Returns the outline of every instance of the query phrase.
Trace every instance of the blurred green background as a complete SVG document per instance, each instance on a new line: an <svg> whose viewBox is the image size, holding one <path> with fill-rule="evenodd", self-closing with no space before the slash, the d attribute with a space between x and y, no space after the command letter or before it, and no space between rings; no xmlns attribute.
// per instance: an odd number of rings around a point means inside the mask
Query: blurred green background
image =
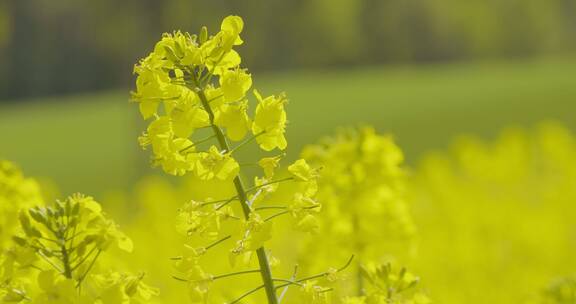
<svg viewBox="0 0 576 304"><path fill-rule="evenodd" d="M0 100L127 87L132 84L132 65L149 51L162 32L178 29L195 32L204 24L215 31L224 15L240 14L248 24L243 35L247 42L242 51L245 65L255 71L292 70L318 68L344 69L379 64L414 64L440 62L520 58L573 54L576 50L576 2L572 0L294 0L243 1L227 0L200 1L196 0L107 0L89 1L67 0L1 0L0 8Z"/></svg>
<svg viewBox="0 0 576 304"><path fill-rule="evenodd" d="M79 1L71 0L3 0L0 4L0 156L18 162L29 175L50 177L64 192L81 191L97 194L105 190L126 188L148 171L147 155L137 148L136 137L143 128L134 105L128 104L129 91L133 86L132 66L137 60L148 53L162 32L178 29L194 32L204 23L215 32L222 17L233 13L245 18L245 44L240 49L246 67L254 72L255 86L267 94L286 91L290 99L289 154L294 158L302 146L332 132L336 127L357 124L373 124L381 131L393 133L405 151L410 164L414 164L423 152L444 147L457 134L470 133L491 136L503 127L513 124L528 125L544 120L559 120L571 127L576 127L572 114L576 108L576 2L572 0L400 0L196 1L174 0Z"/></svg>
<svg viewBox="0 0 576 304"><path fill-rule="evenodd" d="M290 98L288 109L289 124L287 133L289 142L288 153L293 159L302 147L334 132L338 127L361 124L373 124L379 131L392 133L405 152L409 165L414 165L422 154L430 150L445 148L455 136L465 133L491 137L504 127L512 125L529 126L544 120L557 120L576 131L574 115L576 108L576 60L547 60L528 61L369 68L332 71L297 72L254 75L255 86L267 95L284 89ZM137 136L145 127L141 122L136 105L128 102L129 95L127 90L30 100L26 103L6 105L0 109L0 156L14 161L21 165L28 175L49 177L59 185L65 194L76 191L98 194L111 189L126 189L142 175L150 172L148 164L149 153L143 152L137 144Z"/></svg>

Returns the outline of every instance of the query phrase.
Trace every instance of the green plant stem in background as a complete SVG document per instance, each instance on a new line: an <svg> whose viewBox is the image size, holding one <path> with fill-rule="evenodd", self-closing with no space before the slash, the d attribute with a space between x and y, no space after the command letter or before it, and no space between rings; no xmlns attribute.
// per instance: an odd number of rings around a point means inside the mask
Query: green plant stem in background
<svg viewBox="0 0 576 304"><path fill-rule="evenodd" d="M68 250L67 249L65 243L61 246L62 261L64 266L64 272L63 274L66 278L71 279L72 279L72 270L69 258Z"/></svg>
<svg viewBox="0 0 576 304"><path fill-rule="evenodd" d="M362 273L361 268L362 270L362 266L360 261L358 261L356 266L356 270L357 286L356 285L357 291L357 296L360 296L364 295L364 285ZM355 214L353 217L353 221L354 229L358 234L360 229L358 216ZM358 239L354 240L354 244L356 252L363 252L364 249L362 245Z"/></svg>
<svg viewBox="0 0 576 304"><path fill-rule="evenodd" d="M266 252L264 247L260 247L256 251L258 259L260 271L269 304L276 304L278 303L271 271ZM230 152L230 147L222 131L218 126L214 124L214 114L211 108L208 100L204 92L203 88L198 87L198 91L197 92L204 108L209 115L210 123L215 134L221 150L223 150L227 153ZM239 173L234 179L234 184L243 212L245 219L249 219L251 210L247 203L248 200L245 188Z"/></svg>

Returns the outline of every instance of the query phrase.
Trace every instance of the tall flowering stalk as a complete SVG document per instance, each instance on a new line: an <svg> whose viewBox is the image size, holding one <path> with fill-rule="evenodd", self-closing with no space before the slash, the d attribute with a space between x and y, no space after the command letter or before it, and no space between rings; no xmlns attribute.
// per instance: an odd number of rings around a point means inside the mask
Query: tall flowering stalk
<svg viewBox="0 0 576 304"><path fill-rule="evenodd" d="M427 298L416 290L417 279L404 270L396 273L387 261L397 244L403 252L407 246L402 246L414 237L415 229L405 198L405 170L402 165L403 157L401 149L396 145L391 137L377 134L373 128L363 127L342 130L335 136L326 138L319 144L307 146L302 153L303 157L311 163L325 168L319 181L319 189L318 198L325 203L326 207L320 218L322 239L309 243L306 247L305 254L313 264L321 264L338 258L338 251L352 252L358 256L356 273L343 284L346 288L338 292L344 303L427 303Z"/></svg>
<svg viewBox="0 0 576 304"><path fill-rule="evenodd" d="M314 279L279 279L272 276L270 251L264 245L272 236L272 220L289 215L298 230L313 231L318 227L314 215L321 207L314 197L317 190L317 171L300 159L288 167L288 174L277 173L283 153L261 158L257 163L263 174L254 178L254 183L249 187L242 179L240 165L235 156L236 151L254 141L264 152L286 149L287 143L284 135L287 119L284 107L288 101L284 94L263 97L257 90L252 90L257 104L253 115L248 114L249 103L247 93L252 86L252 76L240 66L241 58L233 48L243 43L240 34L243 28L243 20L235 15L224 18L219 32L211 36L204 26L199 35L177 32L165 34L155 47L154 51L136 65L135 72L138 76L133 100L138 103L142 117L150 122L146 131L138 140L144 148L151 147L153 154L152 162L171 175L189 174L205 182L219 181L233 184L235 195L222 199L206 197L200 201L191 201L180 209L177 218L177 228L190 237L184 255L175 258L179 275L174 278L188 283L192 300L196 302L207 302L212 281L259 272L262 284L230 302L235 303L263 288L269 304L277 304L285 292L277 294L278 288L294 285L302 287L304 282ZM249 262L255 252L259 269L248 269L220 275L212 275L205 272L200 261L206 252L230 240L237 240L229 250L230 264L235 267L238 259ZM231 231L223 228L224 224L234 227ZM237 205L242 215L236 216ZM316 288L317 292L326 292L321 288Z"/></svg>
<svg viewBox="0 0 576 304"><path fill-rule="evenodd" d="M303 150L302 155L308 162L325 168L319 181L320 189L317 197L327 205L321 217L323 224L323 234L332 236L324 239L322 243L315 242L310 250L320 253L318 246L345 248L359 256L358 261L367 260L378 260L393 248L385 247L393 242L410 240L415 234L415 227L405 197L405 181L406 173L403 164L403 153L390 136L380 135L373 128L364 127L342 130L335 136L324 139L320 144L310 145Z"/></svg>

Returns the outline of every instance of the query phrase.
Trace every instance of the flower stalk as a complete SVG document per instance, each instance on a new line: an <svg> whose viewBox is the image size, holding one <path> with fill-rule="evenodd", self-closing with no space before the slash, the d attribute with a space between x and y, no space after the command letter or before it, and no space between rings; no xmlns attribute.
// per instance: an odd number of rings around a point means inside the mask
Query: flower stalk
<svg viewBox="0 0 576 304"><path fill-rule="evenodd" d="M251 90L257 102L253 115L248 113L249 103L247 93L252 88L252 76L240 66L241 59L233 47L244 43L240 37L244 22L237 16L228 16L222 22L220 31L208 38L205 28L200 36L179 32L164 34L151 53L135 67L137 91L133 93L134 101L138 102L143 119L151 121L146 130L138 139L143 148L151 147L154 155L153 164L161 167L166 173L178 176L192 174L198 181L216 181L234 185L235 194L227 199L215 200L209 195L187 202L178 210L176 226L180 233L210 241L223 236L223 224L228 223L239 226L239 232L232 235L236 240L229 250L229 260L233 268L239 258L246 262L256 253L262 285L241 296L237 301L264 288L268 304L279 304L271 269L271 258L264 245L272 238L272 219L281 215L290 215L294 229L311 233L319 228L314 214L319 211L315 197L317 190L317 171L301 159L286 167L288 175L275 175L284 154L260 159L257 163L263 174L254 176L254 183L249 185L244 183L240 164L233 153L253 142L264 152L287 149L285 134L287 116L284 108L287 102L285 94L263 96L255 89ZM193 303L205 303L218 295L208 295L214 277L204 270L200 262L208 248L202 247L196 248L185 243L185 253L175 261L178 277L189 283L189 294ZM275 192L286 196L286 205L278 215L265 218L257 208L269 203ZM211 135L205 139L195 140L191 137L198 129L212 129ZM229 205L239 200L243 215L238 217ZM198 143L215 139L208 148L199 147ZM159 101L150 97L163 96ZM229 237L214 242L218 244ZM281 182L290 185L280 187ZM285 189L277 192L278 187Z"/></svg>
<svg viewBox="0 0 576 304"><path fill-rule="evenodd" d="M275 290L275 286L272 277L271 269L266 252L264 247L261 247L256 250L260 272L267 298L269 304L277 304L278 302ZM210 123L215 134L220 148L227 152L231 151L229 145L220 127L214 124L214 114L210 106L210 104L204 92L203 88L198 88L197 92L204 109L209 114ZM251 210L250 206L248 204L248 200L246 191L239 172L233 181L237 195L241 205L245 219L248 220L250 216Z"/></svg>

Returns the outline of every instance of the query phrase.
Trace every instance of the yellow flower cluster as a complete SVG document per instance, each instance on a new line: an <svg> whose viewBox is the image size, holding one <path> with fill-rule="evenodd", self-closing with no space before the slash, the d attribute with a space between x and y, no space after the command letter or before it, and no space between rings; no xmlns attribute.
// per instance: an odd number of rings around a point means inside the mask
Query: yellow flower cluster
<svg viewBox="0 0 576 304"><path fill-rule="evenodd" d="M17 225L9 230L14 232L11 241L6 240L0 249L0 302L13 303L28 302L38 304L72 304L83 303L108 304L147 303L157 291L142 282L143 275L137 277L114 272L109 274L93 274L93 269L100 255L112 245L126 251L132 251L132 241L118 230L118 226L103 213L99 204L90 197L77 194L49 206L42 205L35 182L30 179L24 179L11 163L1 161L4 193L0 193L0 202L14 202L12 212L0 213L0 219L5 223L8 217L14 217Z"/></svg>
<svg viewBox="0 0 576 304"><path fill-rule="evenodd" d="M319 233L322 239L310 241L304 248L302 255L306 257L301 263L311 268L328 263L333 263L347 254L354 253L357 257L356 274L342 281L335 292L338 297L344 300L334 302L339 303L413 303L406 301L393 301L376 293L379 287L373 287L375 279L365 271L362 265L377 263L395 258L395 254L406 255L415 234L415 228L405 198L405 171L402 166L403 153L390 137L379 135L370 127L343 129L334 137L326 138L319 144L306 146L301 156L313 165L322 167L322 173L319 179L317 199L323 203L323 211L319 217Z"/></svg>
<svg viewBox="0 0 576 304"><path fill-rule="evenodd" d="M417 287L420 279L409 272L408 273L404 267L397 272L395 272L391 264L388 263L383 265L371 265L361 269L361 275L368 283L365 291L365 295L356 297L348 297L343 300L343 304L429 304L433 302L421 291Z"/></svg>
<svg viewBox="0 0 576 304"><path fill-rule="evenodd" d="M37 182L32 179L24 177L21 171L11 162L4 160L0 160L0 248L7 245L7 241L9 241L18 226L18 213L21 208L27 208L43 202Z"/></svg>
<svg viewBox="0 0 576 304"><path fill-rule="evenodd" d="M139 103L141 113L143 118L150 121L148 128L138 141L144 147L151 146L154 155L153 163L161 166L165 172L175 175L183 175L190 172L203 179L208 180L215 178L222 180L234 178L238 174L239 168L238 162L231 156L233 151L224 149L220 146L212 145L204 149L200 145L213 137L217 137L221 145L226 140L241 141L250 131L263 150L270 151L276 148L285 149L287 145L284 135L286 122L284 107L287 101L284 95L262 97L258 91L254 90L257 105L253 119L248 114L248 101L247 92L252 88L252 79L247 70L239 67L241 59L233 47L242 44L240 34L243 28L242 18L230 15L223 20L220 31L212 36L208 37L207 29L203 28L198 36L180 32L165 34L148 56L140 61L134 70L137 75L136 90L133 94L133 100ZM207 138L196 138L208 127L218 131Z"/></svg>
<svg viewBox="0 0 576 304"><path fill-rule="evenodd" d="M112 244L123 250L131 252L133 248L132 241L119 230L114 222L106 217L99 204L90 197L80 194L76 194L63 201L57 201L54 206L38 206L19 212L19 219L23 234L12 237L14 241L21 246L34 249L39 253L60 259L75 259L79 261L86 260L91 252L99 252L107 250ZM63 269L67 276L72 276L72 269ZM66 246L68 242L73 246L72 250L67 250ZM53 255L59 251L62 256ZM68 264L68 260L62 264Z"/></svg>
<svg viewBox="0 0 576 304"><path fill-rule="evenodd" d="M404 197L405 180L405 172L402 166L403 154L391 137L378 135L372 128L364 128L343 130L334 137L325 139L322 143L306 147L301 155L312 164L323 167L319 185L318 199L323 202L324 210L321 217L322 223L322 242L313 242L309 250L312 255L316 252L333 252L325 248L332 248L356 254L360 261L377 260L389 253L386 244L396 241L403 243L415 235L415 228ZM323 260L330 257L318 258Z"/></svg>

